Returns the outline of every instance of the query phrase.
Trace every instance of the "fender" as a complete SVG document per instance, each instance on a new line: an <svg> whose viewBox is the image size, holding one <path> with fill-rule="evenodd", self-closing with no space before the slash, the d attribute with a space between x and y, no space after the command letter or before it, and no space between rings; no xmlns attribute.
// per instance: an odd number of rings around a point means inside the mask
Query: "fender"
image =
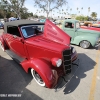
<svg viewBox="0 0 100 100"><path fill-rule="evenodd" d="M98 35L92 35L88 34L86 35L82 35L76 36L72 42L70 42L78 45L79 45L80 42L84 40L86 40L90 42L92 46L96 46L95 45L97 42L98 37L99 39Z"/></svg>
<svg viewBox="0 0 100 100"><path fill-rule="evenodd" d="M34 59L36 58L32 59L21 62L21 64L25 71L28 73L28 69L31 68L33 68L41 77L44 81L46 85L48 88L52 88L57 84L58 76L56 71L51 68L52 66L50 63L44 60L40 59Z"/></svg>

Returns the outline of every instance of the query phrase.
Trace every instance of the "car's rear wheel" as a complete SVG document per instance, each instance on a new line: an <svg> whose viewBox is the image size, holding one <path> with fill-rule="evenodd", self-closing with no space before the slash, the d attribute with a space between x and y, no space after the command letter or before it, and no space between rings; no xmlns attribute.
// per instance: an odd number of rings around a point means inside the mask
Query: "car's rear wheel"
<svg viewBox="0 0 100 100"><path fill-rule="evenodd" d="M90 47L90 42L89 42L85 40L80 42L80 46L85 49L86 49Z"/></svg>
<svg viewBox="0 0 100 100"><path fill-rule="evenodd" d="M4 47L1 41L0 42L0 46L3 51L5 51Z"/></svg>
<svg viewBox="0 0 100 100"><path fill-rule="evenodd" d="M45 85L45 83L39 74L32 68L31 71L31 73L34 79L40 86L44 87Z"/></svg>

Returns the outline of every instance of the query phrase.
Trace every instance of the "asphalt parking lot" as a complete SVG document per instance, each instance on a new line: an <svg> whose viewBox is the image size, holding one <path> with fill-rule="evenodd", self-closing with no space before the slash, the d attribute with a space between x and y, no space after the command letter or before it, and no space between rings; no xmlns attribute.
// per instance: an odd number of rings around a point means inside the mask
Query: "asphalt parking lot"
<svg viewBox="0 0 100 100"><path fill-rule="evenodd" d="M78 69L76 73L69 83L64 88L57 92L55 92L55 89L51 89L40 87L34 80L30 74L25 73L25 72L20 65L19 65L14 61L4 52L3 52L0 47L0 56L1 54L0 61L0 100L100 100L100 52L99 48L83 49L77 46L73 45L76 49L78 53L78 57L80 60L80 64ZM10 94L16 94L19 96L15 97L11 97ZM7 97L3 97L3 95L7 95ZM2 32L2 30L0 30L0 35Z"/></svg>

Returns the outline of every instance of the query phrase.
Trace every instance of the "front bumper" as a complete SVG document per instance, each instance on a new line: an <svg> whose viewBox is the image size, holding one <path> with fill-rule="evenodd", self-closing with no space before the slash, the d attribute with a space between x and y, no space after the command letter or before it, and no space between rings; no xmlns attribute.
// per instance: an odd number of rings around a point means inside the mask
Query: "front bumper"
<svg viewBox="0 0 100 100"><path fill-rule="evenodd" d="M98 41L95 45L95 47L98 47L100 45L100 41Z"/></svg>
<svg viewBox="0 0 100 100"><path fill-rule="evenodd" d="M74 62L77 58L78 56L76 50L73 54L72 52L71 59L71 61Z"/></svg>
<svg viewBox="0 0 100 100"><path fill-rule="evenodd" d="M70 81L73 77L77 71L79 67L79 59L77 59L73 61L72 64L72 69L70 74L60 77L56 86L55 87L55 92L57 92L64 88Z"/></svg>
<svg viewBox="0 0 100 100"><path fill-rule="evenodd" d="M3 29L3 26L0 26L0 29Z"/></svg>

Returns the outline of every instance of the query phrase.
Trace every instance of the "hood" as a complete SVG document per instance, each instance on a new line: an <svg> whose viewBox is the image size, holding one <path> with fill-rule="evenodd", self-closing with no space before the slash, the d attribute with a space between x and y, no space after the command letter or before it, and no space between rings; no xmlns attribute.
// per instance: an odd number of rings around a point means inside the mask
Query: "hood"
<svg viewBox="0 0 100 100"><path fill-rule="evenodd" d="M98 34L100 37L100 32L92 30L87 29L83 29L79 28L81 29L77 29L77 32L85 33L94 34Z"/></svg>
<svg viewBox="0 0 100 100"><path fill-rule="evenodd" d="M54 51L56 51L60 52L65 49L70 48L69 46L66 46L58 43L50 40L46 38L43 36L39 36L35 38L30 38L26 40L26 43L30 44L34 46L35 46L46 49Z"/></svg>
<svg viewBox="0 0 100 100"><path fill-rule="evenodd" d="M58 43L65 45L70 45L70 43L71 37L62 30L57 26L53 23L47 19L45 23L44 30L44 37Z"/></svg>

